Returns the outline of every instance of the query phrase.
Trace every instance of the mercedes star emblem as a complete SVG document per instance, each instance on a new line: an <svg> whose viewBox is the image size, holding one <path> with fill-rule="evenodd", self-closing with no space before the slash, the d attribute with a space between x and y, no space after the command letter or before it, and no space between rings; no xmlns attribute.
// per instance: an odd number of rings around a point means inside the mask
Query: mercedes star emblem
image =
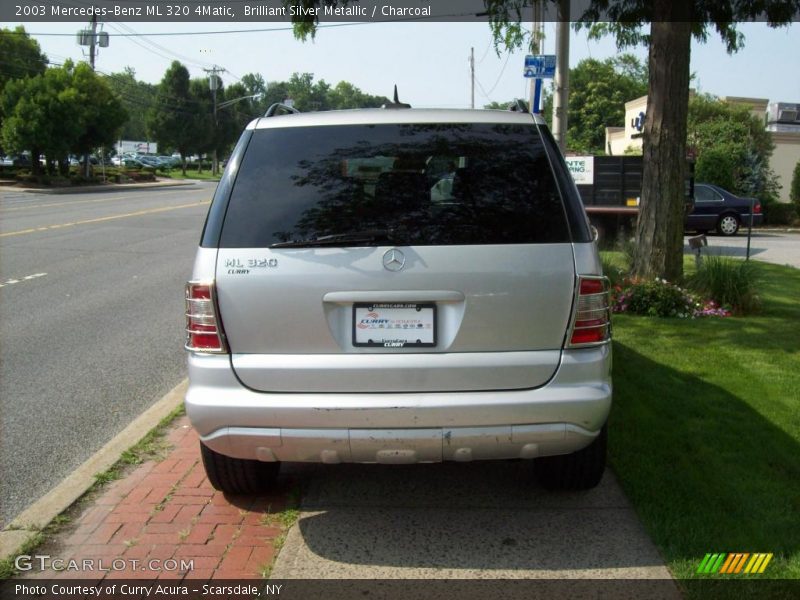
<svg viewBox="0 0 800 600"><path fill-rule="evenodd" d="M405 255L400 250L394 249L389 249L383 256L383 264L386 269L390 271L400 271L404 267L406 259Z"/></svg>

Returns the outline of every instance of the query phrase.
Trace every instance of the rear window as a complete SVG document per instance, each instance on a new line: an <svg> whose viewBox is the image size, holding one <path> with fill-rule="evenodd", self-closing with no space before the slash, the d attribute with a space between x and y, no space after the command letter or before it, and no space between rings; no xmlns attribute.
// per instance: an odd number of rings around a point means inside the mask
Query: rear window
<svg viewBox="0 0 800 600"><path fill-rule="evenodd" d="M477 124L388 124L256 129L247 148L233 188L220 237L220 247L263 247L320 242L330 246L519 244L569 242L565 213L538 130L532 126Z"/></svg>

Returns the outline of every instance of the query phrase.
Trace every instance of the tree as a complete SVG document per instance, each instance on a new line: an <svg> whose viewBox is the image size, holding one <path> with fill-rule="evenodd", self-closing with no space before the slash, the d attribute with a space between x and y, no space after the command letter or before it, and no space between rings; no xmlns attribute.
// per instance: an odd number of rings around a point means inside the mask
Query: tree
<svg viewBox="0 0 800 600"><path fill-rule="evenodd" d="M697 95L690 99L687 130L687 143L694 148L697 155L695 173L695 180L714 183L741 195L754 195L766 203L776 194L775 176L769 168L769 160L774 147L770 134L765 130L762 121L752 115L747 107L730 104L710 95Z"/></svg>
<svg viewBox="0 0 800 600"><path fill-rule="evenodd" d="M249 98L255 94L264 93L258 91L258 86L254 90L243 77L241 82L232 84L225 89L219 100L220 104L228 103L218 110L217 117L217 124L216 147L218 156L225 156L230 150L237 140L245 126L256 117L263 115L264 111L261 99Z"/></svg>
<svg viewBox="0 0 800 600"><path fill-rule="evenodd" d="M80 134L82 123L76 116L81 110L79 93L72 84L72 63L68 60L63 67L47 69L44 73L31 77L8 81L4 89L1 102L5 116L2 125L3 146L13 152L31 151L32 173L38 177L40 173L39 156L44 153L49 164L61 162L66 158Z"/></svg>
<svg viewBox="0 0 800 600"><path fill-rule="evenodd" d="M181 155L183 175L186 171L186 158L197 144L198 132L194 130L192 121L197 113L196 99L193 99L190 93L190 80L188 70L179 61L174 61L166 72L158 86L155 103L148 116L147 125L148 130L161 146L174 148Z"/></svg>
<svg viewBox="0 0 800 600"><path fill-rule="evenodd" d="M314 75L310 73L293 73L289 81L284 84L271 85L267 94L284 93L283 97L274 101L281 102L287 98L291 98L296 108L302 112L355 108L378 107L389 101L384 97L366 94L351 83L342 81L333 87L324 80L314 81Z"/></svg>
<svg viewBox="0 0 800 600"><path fill-rule="evenodd" d="M0 97L8 81L23 79L43 74L47 66L47 57L42 53L38 42L30 37L21 25L13 30L5 28L0 29L0 57L2 57L2 68L0 68ZM0 105L0 126L2 128L3 110Z"/></svg>
<svg viewBox="0 0 800 600"><path fill-rule="evenodd" d="M201 156L213 151L217 144L218 129L215 124L213 97L208 78L191 79L189 86L189 101L191 108L191 114L184 117L184 126L192 130L186 145L187 153ZM221 85L216 91L219 104L224 96L224 89ZM198 171L202 171L202 159L199 163Z"/></svg>
<svg viewBox="0 0 800 600"><path fill-rule="evenodd" d="M85 63L74 64L69 60L61 67L47 69L43 74L8 82L2 96L2 105L7 116L2 127L2 135L5 145L14 151L31 150L33 174L38 174L39 156L43 153L51 167L65 164L68 154L84 154L92 151L99 146L113 143L117 131L127 116L122 106L102 79Z"/></svg>
<svg viewBox="0 0 800 600"><path fill-rule="evenodd" d="M514 105L515 101L510 100L505 102L501 102L493 101L483 106L484 109L493 110L508 110L509 106Z"/></svg>
<svg viewBox="0 0 800 600"><path fill-rule="evenodd" d="M112 73L105 78L109 87L118 99L128 114L128 118L123 125L119 134L122 139L131 140L147 140L147 119L148 111L154 106L156 99L157 86L137 80L135 70L128 66L122 72Z"/></svg>
<svg viewBox="0 0 800 600"><path fill-rule="evenodd" d="M800 212L800 161L798 161L793 171L793 175L791 183L790 194L790 199L794 202L797 207L799 214Z"/></svg>
<svg viewBox="0 0 800 600"><path fill-rule="evenodd" d="M23 26L18 26L13 30L5 28L0 29L0 54L3 58L2 67L0 71L0 93L8 81L15 79L22 79L42 74L46 69L48 62L46 55L42 53L38 42L30 37Z"/></svg>
<svg viewBox="0 0 800 600"><path fill-rule="evenodd" d="M593 59L584 59L574 68L570 70L569 80L570 84L568 119L567 147L571 151L584 154L598 154L605 153L605 127L617 126L625 120L625 103L647 93L647 70L634 55L626 54L620 56L600 61Z"/></svg>
<svg viewBox="0 0 800 600"><path fill-rule="evenodd" d="M311 73L294 73L287 84L287 92L289 96L294 102L294 106L302 112L313 111L330 110L328 94L331 86L323 80L314 83L314 75Z"/></svg>
<svg viewBox="0 0 800 600"><path fill-rule="evenodd" d="M388 102L387 98L380 96L375 96L364 93L359 88L348 82L340 81L333 89L329 91L329 97L328 102L331 109L375 108L377 108Z"/></svg>
<svg viewBox="0 0 800 600"><path fill-rule="evenodd" d="M99 147L112 145L117 138L117 134L128 117L128 113L106 83L106 79L97 75L87 63L79 63L72 72L72 84L77 94L76 100L78 109L74 117L80 124L80 133L71 144L70 149L74 154L81 155L89 154Z"/></svg>

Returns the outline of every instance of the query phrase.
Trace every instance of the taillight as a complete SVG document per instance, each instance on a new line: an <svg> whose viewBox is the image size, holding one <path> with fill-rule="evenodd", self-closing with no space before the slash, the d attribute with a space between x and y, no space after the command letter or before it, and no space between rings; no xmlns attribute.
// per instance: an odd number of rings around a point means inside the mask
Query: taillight
<svg viewBox="0 0 800 600"><path fill-rule="evenodd" d="M581 347L600 344L610 340L610 313L608 287L608 281L605 277L585 276L580 276L578 280L578 294L576 310L572 325L570 329L568 347Z"/></svg>
<svg viewBox="0 0 800 600"><path fill-rule="evenodd" d="M186 300L186 339L185 348L191 351L225 353L227 349L222 328L217 315L214 288L214 283L191 281L186 284L185 296Z"/></svg>
<svg viewBox="0 0 800 600"><path fill-rule="evenodd" d="M754 214L761 214L762 210L762 208L761 203L757 201L754 205L754 211L753 209Z"/></svg>

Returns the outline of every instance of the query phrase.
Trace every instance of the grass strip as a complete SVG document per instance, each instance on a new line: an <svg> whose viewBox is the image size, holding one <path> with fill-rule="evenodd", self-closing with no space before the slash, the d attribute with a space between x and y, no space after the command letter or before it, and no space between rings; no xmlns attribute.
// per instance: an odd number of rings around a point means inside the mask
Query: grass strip
<svg viewBox="0 0 800 600"><path fill-rule="evenodd" d="M757 262L762 309L753 316L686 320L614 315L614 401L609 432L610 459L623 487L673 572L678 579L763 578L800 578L800 301L800 270ZM706 553L775 553L764 574L721 575L696 573ZM684 587L690 597L701 597L710 590L694 583Z"/></svg>

